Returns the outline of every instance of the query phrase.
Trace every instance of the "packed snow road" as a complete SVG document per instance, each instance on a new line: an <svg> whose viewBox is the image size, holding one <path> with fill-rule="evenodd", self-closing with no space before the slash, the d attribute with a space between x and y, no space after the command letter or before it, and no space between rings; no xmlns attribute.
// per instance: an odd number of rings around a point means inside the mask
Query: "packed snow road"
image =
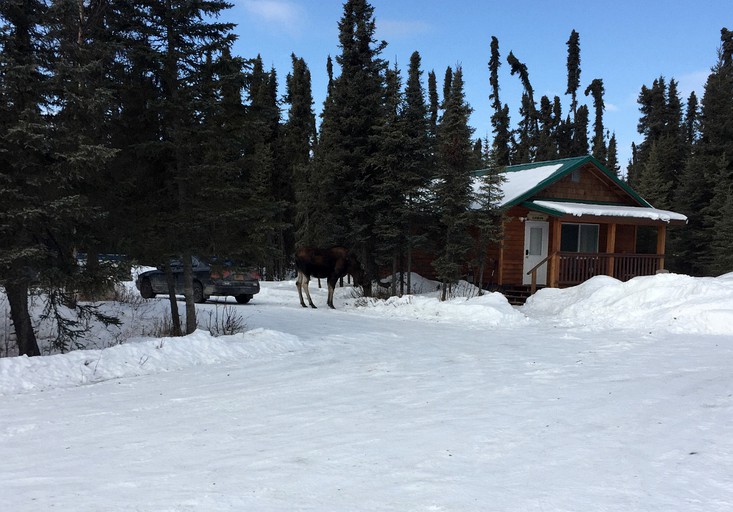
<svg viewBox="0 0 733 512"><path fill-rule="evenodd" d="M566 511L589 510L658 511L728 511L733 507L733 397L733 335L709 335L710 328L680 333L677 326L629 324L626 329L578 325L579 313L562 322L557 312L528 317L496 295L442 304L431 298L416 297L364 304L340 289L334 311L325 308L325 291L313 293L318 310L300 308L293 283L268 283L248 306L235 306L249 328L245 334L216 338L202 331L182 339L148 339L108 349L41 358L0 360L0 495L5 510L132 511L342 511L363 510L426 511ZM723 283L718 312L733 314L733 287ZM677 317L700 305L690 298ZM599 301L594 287L582 301ZM199 312L219 307L208 303Z"/></svg>

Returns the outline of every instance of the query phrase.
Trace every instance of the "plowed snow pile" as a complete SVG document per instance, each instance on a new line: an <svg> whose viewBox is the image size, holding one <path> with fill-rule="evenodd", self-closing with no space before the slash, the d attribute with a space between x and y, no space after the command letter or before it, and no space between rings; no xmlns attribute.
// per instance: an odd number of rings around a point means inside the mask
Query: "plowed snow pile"
<svg viewBox="0 0 733 512"><path fill-rule="evenodd" d="M716 278L699 278L675 274L663 274L645 277L638 277L624 283L608 276L597 276L576 287L564 289L546 288L538 291L521 310L531 318L551 319L558 324L567 327L582 327L596 329L630 329L652 331L663 330L676 333L729 334L733 333L733 272Z"/></svg>

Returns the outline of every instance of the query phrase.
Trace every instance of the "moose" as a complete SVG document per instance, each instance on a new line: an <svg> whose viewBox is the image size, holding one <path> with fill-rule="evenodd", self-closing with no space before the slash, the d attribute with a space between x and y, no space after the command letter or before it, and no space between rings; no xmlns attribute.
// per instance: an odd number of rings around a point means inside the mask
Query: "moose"
<svg viewBox="0 0 733 512"><path fill-rule="evenodd" d="M296 285L298 290L301 306L307 307L302 296L304 290L311 308L316 308L309 293L309 282L311 277L322 278L327 278L328 288L328 295L327 304L331 309L335 309L333 302L334 289L338 280L347 274L351 275L356 286L362 286L364 279L364 272L355 254L343 246L337 246L326 249L322 249L311 247L304 247L297 250L295 254L295 264L297 271Z"/></svg>

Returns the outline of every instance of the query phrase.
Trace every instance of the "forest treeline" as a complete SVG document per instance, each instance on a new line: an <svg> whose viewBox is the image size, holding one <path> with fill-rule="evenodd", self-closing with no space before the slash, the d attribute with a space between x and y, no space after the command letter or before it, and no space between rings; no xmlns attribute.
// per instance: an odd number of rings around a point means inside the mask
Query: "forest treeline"
<svg viewBox="0 0 733 512"><path fill-rule="evenodd" d="M290 273L295 246L345 244L358 253L369 277L375 278L380 267L410 273L414 250L430 250L445 293L467 262L482 269L487 243L501 238L500 173L506 165L590 154L618 173L616 137L603 126L603 79L581 80L580 35L574 30L567 41L567 113L560 98L535 97L527 67L511 51L503 58L496 37L488 45L487 98L493 108L491 140L476 139L468 121L472 109L465 99L462 68L447 68L440 83L434 70L422 71L420 53L414 52L405 71L380 57L387 43L375 39L374 8L365 0L346 0L338 27L340 53L326 62L329 89L318 121L314 108L309 64L295 54L284 78L274 69L266 69L260 56L241 57L231 54L237 26L219 21L219 15L232 4L222 1L20 0L0 4L0 281L5 288L21 355L39 354L28 306L29 294L42 289L56 312L61 305L85 316L99 313L74 298L108 286L115 276L96 256L101 253L124 254L140 263L164 265L174 255L184 262L186 332L195 330L191 257L224 256L258 266L266 278L281 279ZM733 268L733 203L731 197L733 161L733 39L726 29L701 102L692 94L683 110L674 80L662 77L641 91L639 132L645 135L628 167L628 180L657 207L677 210L690 216L690 226L672 237L672 263L681 271L700 275ZM506 64L524 90L514 121L508 105L500 101L499 67ZM471 170L489 169L477 191L472 190ZM73 336L73 323L59 334L62 346ZM170 300L174 325L179 325L176 301ZM86 265L79 266L77 254L86 253ZM468 225L475 226L478 236L468 236ZM403 285L392 280L392 294Z"/></svg>

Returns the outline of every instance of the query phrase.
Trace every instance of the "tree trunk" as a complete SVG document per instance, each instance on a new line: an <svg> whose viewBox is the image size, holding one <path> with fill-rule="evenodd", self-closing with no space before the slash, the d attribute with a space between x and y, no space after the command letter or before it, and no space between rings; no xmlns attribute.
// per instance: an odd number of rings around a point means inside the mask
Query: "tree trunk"
<svg viewBox="0 0 733 512"><path fill-rule="evenodd" d="M480 249L479 271L478 282L478 295L481 296L483 295L483 283L485 267L486 259L486 249ZM482 248L488 245L484 243L481 246Z"/></svg>
<svg viewBox="0 0 733 512"><path fill-rule="evenodd" d="M407 279L407 293L411 295L412 293L412 284L411 280L412 266L412 248L411 227L409 232L408 230L407 249L407 261L406 265Z"/></svg>
<svg viewBox="0 0 733 512"><path fill-rule="evenodd" d="M39 356L40 352L32 325L28 307L28 296L29 284L27 280L5 283L5 290L9 301L11 316L13 322L19 354L27 356Z"/></svg>
<svg viewBox="0 0 733 512"><path fill-rule="evenodd" d="M397 283L398 261L398 255L396 250L392 260L392 266L391 289L391 296L397 296Z"/></svg>
<svg viewBox="0 0 733 512"><path fill-rule="evenodd" d="M197 327L196 312L195 308L193 282L192 257L189 251L185 251L183 255L183 278L186 318L186 333L189 334L193 333Z"/></svg>
<svg viewBox="0 0 733 512"><path fill-rule="evenodd" d="M176 295L175 282L173 274L169 264L166 264L164 268L168 290L169 299L171 311L172 329L172 336L182 336L180 318Z"/></svg>

